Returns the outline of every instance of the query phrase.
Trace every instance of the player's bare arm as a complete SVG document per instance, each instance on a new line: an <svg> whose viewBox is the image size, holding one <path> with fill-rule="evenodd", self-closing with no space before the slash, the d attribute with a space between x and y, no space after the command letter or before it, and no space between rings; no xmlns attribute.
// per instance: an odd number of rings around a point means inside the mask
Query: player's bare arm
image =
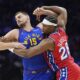
<svg viewBox="0 0 80 80"><path fill-rule="evenodd" d="M54 12L50 10L45 9L41 7L36 8L33 12L33 15L39 16L46 15L53 15L57 16L58 15Z"/></svg>
<svg viewBox="0 0 80 80"><path fill-rule="evenodd" d="M24 47L21 43L15 42L10 42L6 43L4 42L0 42L0 50L5 50L11 48L17 48L21 49L19 48L25 49L25 45Z"/></svg>
<svg viewBox="0 0 80 80"><path fill-rule="evenodd" d="M53 11L54 12L58 14L58 25L63 27L65 30L65 27L67 23L67 12L65 8L57 6L42 6L42 8Z"/></svg>
<svg viewBox="0 0 80 80"><path fill-rule="evenodd" d="M42 53L43 52L49 50L53 50L54 48L53 40L49 38L42 40L40 44L36 46L32 47L28 49L14 49L14 53L19 56L24 57L28 57L29 58Z"/></svg>
<svg viewBox="0 0 80 80"><path fill-rule="evenodd" d="M45 16L51 15L49 16L53 15L57 17L58 15L54 12L53 11L44 9L44 8L39 7L37 8L33 11L34 16L35 14L36 16L39 20L42 15L47 15ZM43 27L42 23L39 23L37 26L41 28L43 31Z"/></svg>
<svg viewBox="0 0 80 80"><path fill-rule="evenodd" d="M17 41L18 40L18 36L19 32L18 29L14 29L10 31L5 35L0 38L0 41L5 42L10 42Z"/></svg>

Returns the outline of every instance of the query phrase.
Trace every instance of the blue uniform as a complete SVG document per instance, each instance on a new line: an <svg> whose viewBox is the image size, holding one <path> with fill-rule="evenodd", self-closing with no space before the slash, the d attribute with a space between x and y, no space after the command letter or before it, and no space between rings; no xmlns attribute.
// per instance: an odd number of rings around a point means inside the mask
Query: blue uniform
<svg viewBox="0 0 80 80"><path fill-rule="evenodd" d="M22 58L23 64L23 80L53 80L53 75L54 75L51 69L50 69L45 61L43 54L41 54L36 56L35 56L31 58ZM19 37L18 41L22 43L25 43L26 48L29 48L33 46L38 45L43 38L43 34L40 28L38 28L38 27L33 29L29 32L28 32L22 29L23 28L19 29Z"/></svg>

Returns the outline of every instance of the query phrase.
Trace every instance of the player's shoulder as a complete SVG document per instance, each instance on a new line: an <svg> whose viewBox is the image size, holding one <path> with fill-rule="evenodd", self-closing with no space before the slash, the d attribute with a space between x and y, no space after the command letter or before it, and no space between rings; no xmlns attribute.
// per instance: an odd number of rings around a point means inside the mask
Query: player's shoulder
<svg viewBox="0 0 80 80"><path fill-rule="evenodd" d="M13 29L8 32L11 34L17 35L19 31L19 29Z"/></svg>
<svg viewBox="0 0 80 80"><path fill-rule="evenodd" d="M37 24L37 28L38 27L42 30L43 30L43 26L42 23L38 23L40 24Z"/></svg>
<svg viewBox="0 0 80 80"><path fill-rule="evenodd" d="M37 26L35 26L35 29L34 27L33 31L38 32L42 32L41 28Z"/></svg>
<svg viewBox="0 0 80 80"><path fill-rule="evenodd" d="M19 29L13 29L10 31L15 32L19 31Z"/></svg>

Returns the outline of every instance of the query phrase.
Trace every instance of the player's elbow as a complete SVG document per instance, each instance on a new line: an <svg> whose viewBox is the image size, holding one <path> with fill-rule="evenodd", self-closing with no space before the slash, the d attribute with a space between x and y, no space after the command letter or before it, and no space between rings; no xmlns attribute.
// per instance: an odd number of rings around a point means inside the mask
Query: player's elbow
<svg viewBox="0 0 80 80"><path fill-rule="evenodd" d="M63 8L64 15L65 13L67 16L67 12L66 8Z"/></svg>
<svg viewBox="0 0 80 80"><path fill-rule="evenodd" d="M63 14L67 15L67 11L66 8L62 7L59 7L57 6L59 14Z"/></svg>

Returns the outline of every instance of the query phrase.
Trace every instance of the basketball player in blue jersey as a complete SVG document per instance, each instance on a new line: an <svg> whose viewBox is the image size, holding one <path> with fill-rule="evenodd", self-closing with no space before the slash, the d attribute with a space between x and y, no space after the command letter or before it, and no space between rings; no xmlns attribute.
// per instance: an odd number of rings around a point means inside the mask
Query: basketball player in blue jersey
<svg viewBox="0 0 80 80"><path fill-rule="evenodd" d="M15 15L15 18L17 23L20 28L21 29L14 29L9 32L3 37L2 41L8 42L11 41L16 41L21 43L25 43L24 44L27 49L33 46L34 46L38 45L43 38L43 34L41 25L40 27L38 27L40 24L35 27L37 28L34 28L31 26L30 19L29 15L27 13L23 12L19 11L21 12L17 12ZM23 67L23 80L53 80L53 76L54 74L51 69L50 69L45 61L44 56L41 54L31 58L25 58L24 54L20 55L22 57ZM48 13L47 14L48 16Z"/></svg>

